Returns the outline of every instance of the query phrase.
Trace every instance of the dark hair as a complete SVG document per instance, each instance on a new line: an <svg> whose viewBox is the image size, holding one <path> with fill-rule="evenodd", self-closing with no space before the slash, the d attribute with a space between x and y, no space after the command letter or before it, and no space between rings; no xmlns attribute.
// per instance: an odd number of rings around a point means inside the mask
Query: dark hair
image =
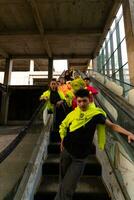
<svg viewBox="0 0 134 200"><path fill-rule="evenodd" d="M83 97L81 98L85 97L89 97L89 91L85 89L79 89L75 94L76 97Z"/></svg>
<svg viewBox="0 0 134 200"><path fill-rule="evenodd" d="M88 77L84 78L84 80L86 80L90 81L92 80Z"/></svg>
<svg viewBox="0 0 134 200"><path fill-rule="evenodd" d="M52 81L57 81L55 80L57 79L53 78L49 81L48 82L48 87Z"/></svg>
<svg viewBox="0 0 134 200"><path fill-rule="evenodd" d="M49 81L51 82L52 81L56 81L56 78L53 78Z"/></svg>

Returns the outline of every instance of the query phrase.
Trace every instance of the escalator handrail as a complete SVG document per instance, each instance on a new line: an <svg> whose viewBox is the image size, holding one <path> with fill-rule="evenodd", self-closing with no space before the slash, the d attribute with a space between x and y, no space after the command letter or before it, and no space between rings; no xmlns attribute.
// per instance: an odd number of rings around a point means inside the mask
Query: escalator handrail
<svg viewBox="0 0 134 200"><path fill-rule="evenodd" d="M134 141L132 145L132 143L128 143L127 141L127 137L119 134L117 134L114 132L112 132L112 135L114 135L115 139L120 142L124 147L126 151L130 155L130 159L134 160L134 143ZM125 199L130 200L129 194L120 178L118 173L113 164L110 157L109 158L109 153L105 147L105 151L110 164L115 176L118 183L121 189L123 195ZM95 102L96 102L98 106L102 107L102 109L106 111L108 118L114 123L116 123L116 121L108 110L99 99L96 95L95 97ZM115 97L119 99L123 102L128 106L132 108L134 106L132 106L125 101L124 98L117 95L113 93L114 98L111 100L114 100L116 104L117 102L120 103L117 101L116 101ZM112 94L112 91L111 91L102 84L95 79L91 77L91 80L98 82L98 85L96 84L98 88L102 86L105 88L106 88L107 92L105 95L107 96L109 91L110 94ZM133 111L129 116L132 119L134 119L134 108ZM84 77L81 71L81 77ZM128 112L127 108L125 111L126 112ZM121 107L120 104L117 106ZM130 114L129 112L128 114ZM132 114L133 112L133 116Z"/></svg>
<svg viewBox="0 0 134 200"><path fill-rule="evenodd" d="M134 120L134 107L127 102L124 98L117 95L107 88L102 84L95 79L96 78L90 77L93 82L98 83L96 84L98 89L99 89L105 94L106 98L107 98L111 101L114 102L114 106L115 105L119 108L132 120ZM108 116L112 122L116 123L116 122L112 116L106 108L104 108L108 114ZM84 73L80 72L79 73L83 79L86 75ZM134 143L130 143L129 145L132 149L133 151L134 147ZM127 138L122 136L122 135L120 136L124 139L123 140L127 141ZM116 136L117 140L119 139L115 133L115 138ZM121 106L122 104L122 108ZM97 100L97 97L96 98Z"/></svg>
<svg viewBox="0 0 134 200"><path fill-rule="evenodd" d="M20 130L19 130L18 134L12 142L3 150L2 151L1 153L0 151L0 163L6 159L12 152L16 147L22 140L26 135L33 122L38 114L42 108L44 104L44 102L43 100L33 114L29 122Z"/></svg>
<svg viewBox="0 0 134 200"><path fill-rule="evenodd" d="M112 134L114 135L115 139L123 145L126 151L130 156L130 158L134 161L134 143L134 141L132 145L132 142L128 144L127 139L127 137L125 136L120 135L113 132ZM101 90L103 86L103 90L102 90L104 93L104 88L105 88L107 92L105 94L106 97L109 91L110 95L111 93L115 104L118 104L118 107L122 108L120 105L123 103L125 104L127 108L130 107L132 108L133 106L130 105L124 98L119 96L115 94L110 90L107 88L102 84L92 77L91 78L90 76L91 80L98 82L98 85L96 84L99 89L100 86ZM118 173L117 175L117 171L113 165L113 164L109 156L109 152L108 152L105 147L105 151L110 164L115 176L118 183L121 189L123 195L125 199L130 200L129 194L128 193L126 189L122 183L120 179ZM99 106L101 106L106 112L109 119L114 123L116 123L116 121L112 116L111 114L105 106L100 102L98 97L96 95L95 100ZM130 109L124 109L124 105L123 108L123 112L124 110L125 112L133 121L134 117L134 107L132 110ZM119 100L123 102L122 103L119 103L115 98L121 99ZM82 75L82 71L80 76L84 78L85 76ZM88 77L87 75L86 77ZM131 115L130 113L131 112Z"/></svg>
<svg viewBox="0 0 134 200"><path fill-rule="evenodd" d="M134 119L134 107L130 104L122 97L117 95L105 86L99 82L94 78L92 76L91 80L95 83L96 83L98 89L99 88L106 96L107 94L107 97L111 99L112 102L114 102L114 105L118 106L119 108L123 110L123 112L129 116L133 121Z"/></svg>
<svg viewBox="0 0 134 200"><path fill-rule="evenodd" d="M97 86L97 88L101 89L101 91L105 92L106 95L110 98L111 98L111 101L114 101L114 105L116 105L123 110L125 114L127 114L133 121L134 119L134 106L133 106L127 102L124 98L125 97L119 96L114 93L109 89L101 83L94 78L92 77L90 77L91 81L95 82ZM87 77L89 76L86 75L82 72L80 72L78 71L82 78ZM122 107L119 105L123 105Z"/></svg>
<svg viewBox="0 0 134 200"><path fill-rule="evenodd" d="M132 147L132 143L129 143L128 145L127 139L125 135L124 136L122 135L117 134L114 132L112 132L112 135L114 135L115 139L121 143L124 147L124 148L128 154L129 154L131 159L134 160L134 156L133 152L134 148L134 144ZM123 194L125 199L127 200L131 200L130 199L129 195L125 187L124 186L124 185L119 177L119 175L112 162L110 156L109 158L109 153L106 149L105 147L105 152L109 161L110 164L115 176L118 183L121 189L122 193ZM95 99L95 100L99 106L101 106L103 110L105 110L109 119L114 123L116 123L115 119L112 116L106 107L103 105L102 104L96 96Z"/></svg>
<svg viewBox="0 0 134 200"><path fill-rule="evenodd" d="M125 85L127 85L133 88L134 88L134 85L131 84L120 80L115 78L111 76L105 75L107 74L102 74L95 70L92 70L92 72L94 72L98 73L103 76L108 78L109 79L113 79L111 80L117 81L124 84ZM89 71L91 71L90 69Z"/></svg>

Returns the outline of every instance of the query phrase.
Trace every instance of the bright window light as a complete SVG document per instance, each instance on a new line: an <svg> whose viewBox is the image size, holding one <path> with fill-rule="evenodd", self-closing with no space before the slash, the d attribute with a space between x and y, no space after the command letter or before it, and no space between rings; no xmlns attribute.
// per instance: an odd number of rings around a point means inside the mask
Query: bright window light
<svg viewBox="0 0 134 200"><path fill-rule="evenodd" d="M54 60L53 63L54 71L57 72L62 73L63 71L68 69L68 67L67 60Z"/></svg>

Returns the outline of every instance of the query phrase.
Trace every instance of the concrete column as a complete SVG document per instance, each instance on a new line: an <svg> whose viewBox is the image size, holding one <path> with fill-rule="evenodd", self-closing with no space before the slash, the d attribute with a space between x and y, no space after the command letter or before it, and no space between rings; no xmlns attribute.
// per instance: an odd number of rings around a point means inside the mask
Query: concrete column
<svg viewBox="0 0 134 200"><path fill-rule="evenodd" d="M4 81L5 86L6 85L10 85L11 81L11 75L13 63L13 60L12 60L8 58L6 60L5 68Z"/></svg>
<svg viewBox="0 0 134 200"><path fill-rule="evenodd" d="M2 92L2 97L1 106L0 121L1 124L7 124L8 114L9 97L9 96L8 92ZM9 59L6 59L5 71L4 78L4 83L6 86L10 85L11 80L11 76L13 61L8 58Z"/></svg>
<svg viewBox="0 0 134 200"><path fill-rule="evenodd" d="M93 70L97 71L97 57L92 60L92 64Z"/></svg>
<svg viewBox="0 0 134 200"><path fill-rule="evenodd" d="M48 81L50 81L52 79L53 75L53 59L51 58L49 58L48 63Z"/></svg>
<svg viewBox="0 0 134 200"><path fill-rule="evenodd" d="M30 60L30 72L34 72L34 60Z"/></svg>
<svg viewBox="0 0 134 200"><path fill-rule="evenodd" d="M130 83L134 85L134 9L133 11L134 7L134 0L123 0L123 10L124 20L126 36L126 40L128 56L129 73L130 77Z"/></svg>
<svg viewBox="0 0 134 200"><path fill-rule="evenodd" d="M7 124L8 114L9 100L9 94L5 92L2 92L2 98L1 105L0 120L0 124L2 124L6 125Z"/></svg>
<svg viewBox="0 0 134 200"><path fill-rule="evenodd" d="M30 60L30 67L29 80L29 84L32 85L33 85L33 78L34 77L30 76L34 71L34 60Z"/></svg>

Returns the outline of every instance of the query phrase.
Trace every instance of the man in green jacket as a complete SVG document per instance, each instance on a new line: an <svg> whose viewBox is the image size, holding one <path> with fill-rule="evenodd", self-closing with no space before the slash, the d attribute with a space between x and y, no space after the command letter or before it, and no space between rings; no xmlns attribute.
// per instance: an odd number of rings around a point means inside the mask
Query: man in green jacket
<svg viewBox="0 0 134 200"><path fill-rule="evenodd" d="M60 126L60 131L59 131L61 139L61 145L60 178L60 182L59 189L55 198L55 200L72 200L73 195L75 191L78 181L83 172L85 165L87 157L91 152L93 139L96 128L98 132L98 138L99 148L103 150L105 145L105 126L109 127L114 131L118 132L127 136L128 138L128 142L131 142L131 140L134 140L134 135L130 132L118 125L113 123L106 118L106 113L100 108L94 107L89 102L89 92L85 89L81 89L76 92L77 102L78 107L73 111L67 115L65 119L62 122Z"/></svg>
<svg viewBox="0 0 134 200"><path fill-rule="evenodd" d="M46 126L46 123L47 113L54 113L54 125L53 129L58 130L59 126L62 121L66 116L66 110L67 108L65 102L65 97L62 91L58 90L58 87L56 79L52 79L50 82L49 87L49 89L42 94L40 98L40 100L44 100L46 101L45 105L47 109L46 111L46 108L43 112L43 121ZM55 122L56 120L56 124Z"/></svg>

